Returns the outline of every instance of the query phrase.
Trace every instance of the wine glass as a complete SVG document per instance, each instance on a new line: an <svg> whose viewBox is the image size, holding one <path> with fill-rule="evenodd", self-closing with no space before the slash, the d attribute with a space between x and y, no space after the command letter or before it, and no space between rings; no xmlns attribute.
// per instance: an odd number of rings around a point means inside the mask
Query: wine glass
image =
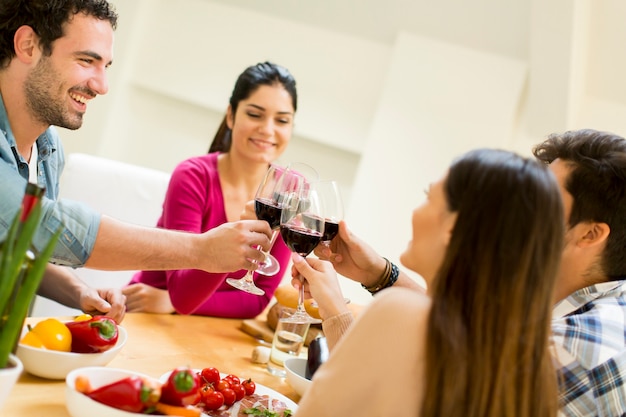
<svg viewBox="0 0 626 417"><path fill-rule="evenodd" d="M323 214L325 222L324 233L321 240L321 244L329 249L330 246L330 241L338 234L339 228L339 221L343 219L344 215L344 207L338 183L333 180L322 180L315 184L316 191L323 205Z"/></svg>
<svg viewBox="0 0 626 417"><path fill-rule="evenodd" d="M322 204L313 184L302 181L295 191L291 192L285 201L282 212L280 230L281 235L286 245L293 251L304 257L308 256L320 242L323 236L325 223L323 213ZM320 324L321 320L311 317L304 308L304 285L300 285L297 308L293 316L300 320Z"/></svg>
<svg viewBox="0 0 626 417"><path fill-rule="evenodd" d="M291 178L295 175L298 178L304 178L314 182L319 177L317 171L308 165L300 162L289 163L286 168L278 167L275 169L270 168L255 197L255 213L260 220L264 220L268 222L272 230L272 235L269 248L267 252L263 252L265 256L265 260L261 263L255 271L260 274L269 276L274 275L279 272L280 266L275 257L269 253L274 245L275 241L279 234L279 229L284 196L286 195L297 186L297 179Z"/></svg>
<svg viewBox="0 0 626 417"><path fill-rule="evenodd" d="M323 217L325 222L324 231L320 244L330 250L330 241L339 233L339 221L344 219L344 207L339 185L335 180L322 180L315 183L315 188L318 195L323 206ZM310 306L317 307L317 302L313 299ZM351 303L349 298L343 297L346 304Z"/></svg>
<svg viewBox="0 0 626 417"><path fill-rule="evenodd" d="M255 211L258 219L267 221L273 230L271 241L272 246L278 234L278 230L280 223L280 218L281 208L280 203L276 200L276 196L280 194L279 187L283 185L282 179L287 169L276 165L270 165L262 181L259 186L255 195ZM227 278L226 282L234 287L252 294L259 295L264 295L265 292L254 284L253 276L255 271L249 270L241 279L231 278ZM280 266L275 258L270 254L268 249L268 253L264 252L265 256L264 262L257 268L256 272L266 275L274 275L280 270ZM258 250L263 250L259 246Z"/></svg>
<svg viewBox="0 0 626 417"><path fill-rule="evenodd" d="M282 209L284 197L299 186L299 179L308 178L318 179L318 173L311 167L302 163L291 163L286 168L275 165L270 165L255 195L255 213L259 219L267 221L272 229L272 234L269 251L264 252L265 259L255 271L249 270L241 279L227 278L226 282L236 288L257 295L264 295L264 291L255 285L253 277L254 271L263 275L273 275L279 272L280 266L278 262L269 252L278 236Z"/></svg>

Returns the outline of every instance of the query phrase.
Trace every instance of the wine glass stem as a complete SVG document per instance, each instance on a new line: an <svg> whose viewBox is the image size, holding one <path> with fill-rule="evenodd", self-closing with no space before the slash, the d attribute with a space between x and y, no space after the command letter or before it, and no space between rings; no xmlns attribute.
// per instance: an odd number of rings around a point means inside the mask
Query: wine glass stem
<svg viewBox="0 0 626 417"><path fill-rule="evenodd" d="M299 273L298 277L301 283L300 288L299 286L298 300L297 311L300 312L306 312L305 308L304 307L304 281L303 276Z"/></svg>
<svg viewBox="0 0 626 417"><path fill-rule="evenodd" d="M248 282L252 284L253 284L254 281L253 278L254 271L249 269L243 278Z"/></svg>
<svg viewBox="0 0 626 417"><path fill-rule="evenodd" d="M271 238L270 243L269 250L268 248L268 253L270 252L279 234L279 228L275 228L277 229L273 229Z"/></svg>
<svg viewBox="0 0 626 417"><path fill-rule="evenodd" d="M270 241L270 245L268 250L267 251L263 251L261 247L259 245L258 248L259 250L267 256L271 251L276 240L279 234L279 229L273 229L272 234Z"/></svg>

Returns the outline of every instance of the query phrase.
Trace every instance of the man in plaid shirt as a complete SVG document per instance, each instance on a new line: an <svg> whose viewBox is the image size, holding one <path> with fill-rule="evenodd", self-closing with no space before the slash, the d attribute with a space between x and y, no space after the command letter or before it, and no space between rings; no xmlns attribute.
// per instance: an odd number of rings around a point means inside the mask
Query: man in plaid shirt
<svg viewBox="0 0 626 417"><path fill-rule="evenodd" d="M560 362L562 366L561 371L563 379L560 396L563 416L622 416L626 411L626 387L624 383L626 376L626 351L624 342L626 301L626 281L612 281L589 286L577 291L559 304L554 311L553 332Z"/></svg>
<svg viewBox="0 0 626 417"><path fill-rule="evenodd" d="M587 130L579 130L551 136L532 150L536 157L549 164L559 181L564 200L565 216L568 222L560 274L556 287L556 300L561 300L554 309L553 333L560 364L562 416L626 416L626 215L626 139L609 133Z"/></svg>

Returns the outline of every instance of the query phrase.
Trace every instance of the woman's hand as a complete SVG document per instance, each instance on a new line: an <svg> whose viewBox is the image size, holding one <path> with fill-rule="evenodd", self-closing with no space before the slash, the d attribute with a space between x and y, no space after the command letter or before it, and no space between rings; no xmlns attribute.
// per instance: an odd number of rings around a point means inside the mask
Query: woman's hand
<svg viewBox="0 0 626 417"><path fill-rule="evenodd" d="M386 262L375 250L360 239L349 230L344 220L339 222L339 234L330 242L330 250L322 245L318 245L314 252L320 259L327 260L331 262L338 273L344 276L367 286L371 286L377 282L384 271L386 266Z"/></svg>
<svg viewBox="0 0 626 417"><path fill-rule="evenodd" d="M301 286L300 275L304 278L303 286L304 284L305 294L315 299L318 305L320 315L323 320L344 312L349 311L339 285L337 275L331 263L314 258L304 258L299 255L294 253L292 256L293 265L292 272L292 285L297 288Z"/></svg>
<svg viewBox="0 0 626 417"><path fill-rule="evenodd" d="M168 314L176 312L172 304L167 290L158 288L146 284L138 283L124 287L122 290L126 297L126 308L128 312L138 312L161 313Z"/></svg>

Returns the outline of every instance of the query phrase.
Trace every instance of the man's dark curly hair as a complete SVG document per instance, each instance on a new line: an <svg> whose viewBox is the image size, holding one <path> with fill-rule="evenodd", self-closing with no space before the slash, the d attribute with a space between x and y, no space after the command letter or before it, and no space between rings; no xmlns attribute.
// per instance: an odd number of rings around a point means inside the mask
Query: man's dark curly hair
<svg viewBox="0 0 626 417"><path fill-rule="evenodd" d="M549 164L558 158L567 164L571 169L564 185L573 198L571 213L567 220L570 227L585 221L606 223L611 228L600 264L607 277L611 280L625 279L626 272L626 139L613 133L587 129L582 129L553 134L533 149L534 155L540 160Z"/></svg>
<svg viewBox="0 0 626 417"><path fill-rule="evenodd" d="M113 6L106 0L1 0L0 5L0 69L6 68L15 55L14 44L14 36L18 28L24 25L30 26L40 38L40 45L45 55L50 56L53 42L64 35L64 24L71 20L74 15L81 13L102 20L108 20L115 31L118 16Z"/></svg>

